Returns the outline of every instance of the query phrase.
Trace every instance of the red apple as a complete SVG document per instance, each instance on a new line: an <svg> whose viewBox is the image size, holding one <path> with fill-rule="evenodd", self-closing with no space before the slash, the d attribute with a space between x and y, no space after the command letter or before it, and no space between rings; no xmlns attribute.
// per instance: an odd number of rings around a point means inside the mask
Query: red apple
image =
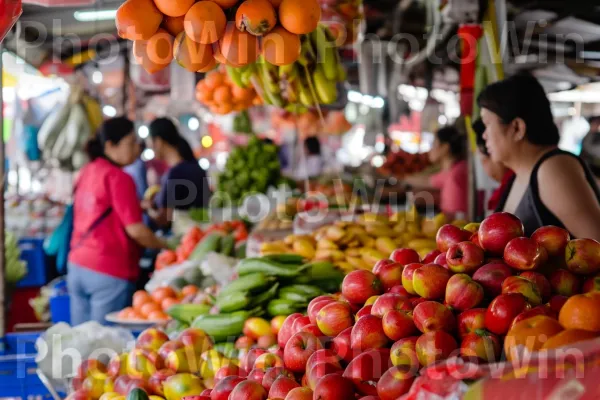
<svg viewBox="0 0 600 400"><path fill-rule="evenodd" d="M244 380L236 385L229 397L230 400L266 400L268 396L267 391L257 382L250 380Z"/></svg>
<svg viewBox="0 0 600 400"><path fill-rule="evenodd" d="M310 388L306 387L300 387L298 388L292 389L287 395L284 400L313 400L313 392Z"/></svg>
<svg viewBox="0 0 600 400"><path fill-rule="evenodd" d="M353 313L349 305L344 302L337 301L329 304L322 308L317 315L317 325L321 332L328 336L335 336L345 329L352 326L354 323Z"/></svg>
<svg viewBox="0 0 600 400"><path fill-rule="evenodd" d="M110 359L107 372L108 376L112 378L127 374L127 363L128 353L123 353L118 355L115 355ZM176 340L171 342L168 342L163 345L159 351L159 356L164 360L173 347L173 350L177 344ZM77 377L74 379L78 379L81 382L83 379Z"/></svg>
<svg viewBox="0 0 600 400"><path fill-rule="evenodd" d="M423 303L424 302L429 300L419 297L413 297L415 298L411 298L410 301L412 305L413 309L419 304Z"/></svg>
<svg viewBox="0 0 600 400"><path fill-rule="evenodd" d="M304 316L299 313L295 313L288 316L283 323L278 333L277 338L278 344L281 348L285 347L285 343L286 344L293 334L292 330L293 324L297 318Z"/></svg>
<svg viewBox="0 0 600 400"><path fill-rule="evenodd" d="M212 389L206 389L201 392L200 396L207 396L210 400L210 396L212 392ZM187 396L182 399L183 400L187 400Z"/></svg>
<svg viewBox="0 0 600 400"><path fill-rule="evenodd" d="M558 315L562 307L566 302L568 299L568 297L560 295L553 295L548 303L548 306Z"/></svg>
<svg viewBox="0 0 600 400"><path fill-rule="evenodd" d="M520 293L526 298L528 302L534 306L540 305L542 302L542 298L539 289L535 283L521 276L513 276L506 278L502 285L502 294L516 293Z"/></svg>
<svg viewBox="0 0 600 400"><path fill-rule="evenodd" d="M384 316L382 322L384 334L390 339L394 341L416 334L417 330L412 317L407 312L395 310L389 310Z"/></svg>
<svg viewBox="0 0 600 400"><path fill-rule="evenodd" d="M256 358L254 366L255 369L262 369L266 371L271 368L279 367L283 367L284 362L282 358L276 354L269 352L260 355Z"/></svg>
<svg viewBox="0 0 600 400"><path fill-rule="evenodd" d="M495 213L487 217L481 224L478 231L478 236L481 247L487 252L498 257L504 255L504 251L506 246L512 239L524 236L524 228L522 222L515 216L509 213L503 212Z"/></svg>
<svg viewBox="0 0 600 400"><path fill-rule="evenodd" d="M404 296L407 297L411 297L412 295L401 285L397 285L393 287L387 292L390 293L399 294Z"/></svg>
<svg viewBox="0 0 600 400"><path fill-rule="evenodd" d="M526 319L531 318L535 316L542 315L557 319L558 315L550 306L545 305L541 305L522 312L514 318L511 324L511 328L509 330L513 327L518 323Z"/></svg>
<svg viewBox="0 0 600 400"><path fill-rule="evenodd" d="M161 347L164 344L169 341L168 335L163 331L156 328L149 328L143 331L142 331L136 340L136 347L153 351L157 352Z"/></svg>
<svg viewBox="0 0 600 400"><path fill-rule="evenodd" d="M276 368L271 368L266 371L262 380L262 386L268 391L269 391L273 383L277 379L282 376L294 379L294 374L286 369L281 367L274 367Z"/></svg>
<svg viewBox="0 0 600 400"><path fill-rule="evenodd" d="M592 239L575 239L568 242L566 249L565 258L567 264L567 268L572 272L579 275L591 275L600 272L600 242Z"/></svg>
<svg viewBox="0 0 600 400"><path fill-rule="evenodd" d="M314 335L318 338L321 338L325 336L320 330L317 325L313 324L310 324L305 326L299 331L302 332L306 332L310 333Z"/></svg>
<svg viewBox="0 0 600 400"><path fill-rule="evenodd" d="M279 398L285 398L292 389L300 387L300 386L294 379L287 377L278 377L273 384L270 389L268 393L268 397L272 399Z"/></svg>
<svg viewBox="0 0 600 400"><path fill-rule="evenodd" d="M476 232L472 234L469 240L470 241L479 247L482 248L481 244L479 240L479 236L478 232Z"/></svg>
<svg viewBox="0 0 600 400"><path fill-rule="evenodd" d="M434 262L438 255L442 254L441 253L439 250L435 249L436 250L433 250L427 254L423 258L421 262L423 264L427 264L434 263Z"/></svg>
<svg viewBox="0 0 600 400"><path fill-rule="evenodd" d="M410 389L413 383L416 378L415 373L416 371L411 370L410 366L400 365L402 366L394 366L384 373L377 384L377 394L381 400L395 400L407 393Z"/></svg>
<svg viewBox="0 0 600 400"><path fill-rule="evenodd" d="M350 362L354 357L354 352L351 346L351 332L353 328L349 327L337 335L332 341L331 350L346 362Z"/></svg>
<svg viewBox="0 0 600 400"><path fill-rule="evenodd" d="M475 308L463 312L458 315L457 320L458 330L458 334L461 339L469 334L485 328L485 318L486 308Z"/></svg>
<svg viewBox="0 0 600 400"><path fill-rule="evenodd" d="M404 296L397 294L387 293L380 296L376 300L371 309L371 314L381 318L385 315L386 312L393 310L412 311L413 307L409 299Z"/></svg>
<svg viewBox="0 0 600 400"><path fill-rule="evenodd" d="M543 302L547 302L550 299L552 290L550 283L546 277L542 274L538 272L530 271L526 271L518 275L535 283L535 284L539 290Z"/></svg>
<svg viewBox="0 0 600 400"><path fill-rule="evenodd" d="M459 311L463 311L477 307L482 301L484 297L484 291L483 287L472 279L469 275L463 274L456 274L449 279L446 289L445 298L446 303L454 309Z"/></svg>
<svg viewBox="0 0 600 400"><path fill-rule="evenodd" d="M267 334L269 335L264 335L259 337L256 343L257 347L267 349L277 344L277 339L275 335L273 334Z"/></svg>
<svg viewBox="0 0 600 400"><path fill-rule="evenodd" d="M253 339L245 335L240 337L235 341L235 348L241 350L248 350L253 347L256 343Z"/></svg>
<svg viewBox="0 0 600 400"><path fill-rule="evenodd" d="M388 342L388 339L383 329L382 320L381 318L373 315L368 315L358 320L352 328L351 337L351 347L356 350L364 350L385 347Z"/></svg>
<svg viewBox="0 0 600 400"><path fill-rule="evenodd" d="M489 363L499 361L502 347L499 337L485 330L477 330L476 332L470 333L463 338L461 343L460 352L461 356L466 357L475 357L485 362Z"/></svg>
<svg viewBox="0 0 600 400"><path fill-rule="evenodd" d="M547 259L547 255L543 247L538 244L535 240L524 237L520 237L511 240L506 246L504 252L504 260L512 268L522 271L529 271L539 268Z"/></svg>
<svg viewBox="0 0 600 400"><path fill-rule="evenodd" d="M485 326L487 330L498 335L504 335L507 333L514 318L529 307L526 298L522 295L518 293L512 293L508 294L503 294L497 297L491 302L486 311L485 318Z"/></svg>
<svg viewBox="0 0 600 400"><path fill-rule="evenodd" d="M390 256L391 260L402 265L405 265L413 263L420 263L420 257L418 253L414 249L406 248L401 248L393 251Z"/></svg>
<svg viewBox="0 0 600 400"><path fill-rule="evenodd" d="M513 275L512 271L507 265L502 262L493 262L480 267L473 275L473 279L483 287L485 292L491 299L501 294L503 281L508 277Z"/></svg>
<svg viewBox="0 0 600 400"><path fill-rule="evenodd" d="M584 283L582 288L582 292L584 293L593 292L600 292L600 274L597 274L596 276L588 278Z"/></svg>
<svg viewBox="0 0 600 400"><path fill-rule="evenodd" d="M328 375L334 373L338 373L341 375L343 372L341 366L325 362L314 364L310 370L307 367L307 382L309 387L314 390L318 382L323 376Z"/></svg>
<svg viewBox="0 0 600 400"><path fill-rule="evenodd" d="M266 349L252 348L241 358L240 363L240 367L245 370L248 371L252 370L254 367L256 359L263 354L268 354L268 351Z"/></svg>
<svg viewBox="0 0 600 400"><path fill-rule="evenodd" d="M292 325L292 334L294 334L300 331L303 327L312 323L309 317L307 316L301 316L303 317L296 318L293 324Z"/></svg>
<svg viewBox="0 0 600 400"><path fill-rule="evenodd" d="M437 331L441 330L449 332L454 331L456 324L456 320L452 312L449 308L442 304L434 301L426 301L416 306L413 312L413 320L418 330L424 333L432 331Z"/></svg>
<svg viewBox="0 0 600 400"><path fill-rule="evenodd" d="M313 394L313 400L330 400L349 399L353 399L355 393L353 384L351 380L334 373L335 374L330 374L323 377L318 381Z"/></svg>
<svg viewBox="0 0 600 400"><path fill-rule="evenodd" d="M582 285L581 279L570 271L563 269L558 269L551 273L549 280L554 294L557 294L568 297L581 293L581 289Z"/></svg>
<svg viewBox="0 0 600 400"><path fill-rule="evenodd" d="M436 264L427 264L415 270L413 274L413 283L412 281L413 290L420 296L424 298L434 300L443 298L446 288L446 287L451 275L450 271Z"/></svg>
<svg viewBox="0 0 600 400"><path fill-rule="evenodd" d="M380 378L388 369L392 367L389 349L374 349L362 353L353 359L346 368L343 375L345 377L351 379L357 392L364 395L377 395L376 385Z"/></svg>
<svg viewBox="0 0 600 400"><path fill-rule="evenodd" d="M361 304L359 303L353 303L351 302L346 298L342 295L341 296L340 294L338 302L339 301L346 303L354 314L358 312L367 302ZM378 296L371 296L372 298L376 298ZM368 298L367 301L369 300Z"/></svg>
<svg viewBox="0 0 600 400"><path fill-rule="evenodd" d="M404 266L402 277L402 285L406 291L412 295L416 294L413 287L413 276L415 271L423 266L423 264L416 263L412 263Z"/></svg>
<svg viewBox="0 0 600 400"><path fill-rule="evenodd" d="M416 343L415 348L420 364L425 367L437 362L448 358L451 354L457 350L458 346L457 342L449 333L442 331L430 331L420 336Z"/></svg>
<svg viewBox="0 0 600 400"><path fill-rule="evenodd" d="M125 396L128 394L128 388L131 382L132 382L132 378L126 375L123 375L116 378L114 384L114 390L115 392Z"/></svg>
<svg viewBox="0 0 600 400"><path fill-rule="evenodd" d="M469 241L465 241L454 245L447 251L446 260L449 270L455 273L464 273L471 274L475 272L484 262L485 257L484 252L480 247Z"/></svg>
<svg viewBox="0 0 600 400"><path fill-rule="evenodd" d="M284 349L284 361L286 368L293 372L304 372L305 370L308 359L314 352L322 348L322 345L318 338L311 334L306 332L300 332L291 337Z"/></svg>
<svg viewBox="0 0 600 400"><path fill-rule="evenodd" d="M554 226L544 226L539 228L531 235L531 239L535 240L539 245L545 248L549 256L551 257L564 256L566 247L570 239L570 235L568 231L562 228Z"/></svg>
<svg viewBox="0 0 600 400"><path fill-rule="evenodd" d="M148 383L148 387L153 394L164 397L164 392L162 386L163 383L166 379L175 374L175 372L171 370L167 369L163 369L156 372L149 378Z"/></svg>
<svg viewBox="0 0 600 400"><path fill-rule="evenodd" d="M468 241L472 234L471 232L465 230L450 224L446 224L439 229L436 235L436 242L439 252L447 252L452 246L457 244L461 242Z"/></svg>
<svg viewBox="0 0 600 400"><path fill-rule="evenodd" d="M228 376L218 382L212 390L210 396L211 400L228 400L229 396L236 386L241 382L245 381L245 379L238 376Z"/></svg>
<svg viewBox="0 0 600 400"><path fill-rule="evenodd" d="M420 336L412 336L401 339L394 343L391 348L390 355L390 360L394 366L403 365L411 366L414 370L418 369L420 364L416 354L416 343L419 337Z"/></svg>
<svg viewBox="0 0 600 400"><path fill-rule="evenodd" d="M369 297L381 294L383 293L381 282L372 272L365 270L357 270L349 273L344 279L342 283L342 295L350 302L356 304L364 304Z"/></svg>
<svg viewBox="0 0 600 400"><path fill-rule="evenodd" d="M236 376L245 377L246 371L241 369L234 364L230 363L218 369L214 376L215 382L217 382L228 376Z"/></svg>
<svg viewBox="0 0 600 400"><path fill-rule="evenodd" d="M248 372L247 379L253 381L260 383L262 385L263 380L266 373L263 369L253 369Z"/></svg>
<svg viewBox="0 0 600 400"><path fill-rule="evenodd" d="M387 291L393 287L402 283L402 272L404 268L403 264L397 263L393 263L391 264L387 264L379 268L378 272L373 272L380 281L383 287L384 291Z"/></svg>
<svg viewBox="0 0 600 400"><path fill-rule="evenodd" d="M447 252L444 252L440 254L435 258L434 263L435 264L439 265L447 269L448 269L448 267L446 257Z"/></svg>
<svg viewBox="0 0 600 400"><path fill-rule="evenodd" d="M328 349L320 349L311 355L307 362L306 369L309 370L318 363L324 362L340 366L340 362L341 358L337 353L332 350Z"/></svg>
<svg viewBox="0 0 600 400"><path fill-rule="evenodd" d="M371 315L372 307L374 306L370 305L366 305L360 309L356 315L356 319L360 319L362 317L367 315Z"/></svg>
<svg viewBox="0 0 600 400"><path fill-rule="evenodd" d="M327 298L322 298L326 296L319 296L311 301L308 306L307 311L308 316L312 324L316 324L317 315L320 310L327 305L331 303L337 301L331 297Z"/></svg>
<svg viewBox="0 0 600 400"><path fill-rule="evenodd" d="M393 264L395 263L393 260L389 259L383 259L381 260L380 260L373 266L372 271L375 275L378 275L379 272L382 267L389 264Z"/></svg>

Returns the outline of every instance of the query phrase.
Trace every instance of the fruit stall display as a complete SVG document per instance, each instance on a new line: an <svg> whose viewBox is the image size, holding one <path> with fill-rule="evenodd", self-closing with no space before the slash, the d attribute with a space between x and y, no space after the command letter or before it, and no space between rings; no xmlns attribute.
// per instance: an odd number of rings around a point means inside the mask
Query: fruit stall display
<svg viewBox="0 0 600 400"><path fill-rule="evenodd" d="M196 88L196 99L202 104L208 107L212 113L223 115L231 113L232 111L239 112L246 110L252 106L262 104L261 100L254 89L250 84L245 86L232 82L229 75L224 71L217 69L206 74L204 78L197 83Z"/></svg>
<svg viewBox="0 0 600 400"><path fill-rule="evenodd" d="M468 224L469 230L448 224L441 227L435 236L436 252L423 258L413 249L399 248L367 269L352 271L343 278L340 293L320 295L308 301L317 291L300 299L300 295L307 292L301 279L309 279L318 272L307 269L321 263L300 264L301 258L291 255L274 255L239 263L239 278L217 295L217 300L245 310L222 314L196 316L191 326L171 341L160 330L152 329L141 334L133 350L116 358L108 368L96 365L103 383L98 384L89 368L80 373L84 386L71 399L106 399L130 394L133 387L168 400L189 400L306 399L418 399L419 392L446 391L448 381L439 381L453 367L456 374L462 362L479 367L467 383L486 376L478 373L487 363L498 362L496 368L509 368L503 379L486 379L471 386L465 398L488 398L483 395L497 389L510 394L512 389L501 384L512 376L534 375L538 367L510 369L510 363L527 351L536 363L552 360L557 350L566 345L588 350L585 368L596 369L600 344L600 243L589 239L571 239L567 231L550 226L540 228L530 237L525 237L522 223L510 213L495 213L479 224ZM268 297L276 292L279 297L294 296L295 304L307 304L306 308L279 307L270 314L280 314L269 322L251 314L265 312L264 305L249 313L256 297ZM515 385L519 390L550 389L557 384L556 379L542 380L538 377L537 384ZM580 389L594 391L596 386L580 370L575 379L588 379ZM554 367L568 374L575 364L565 363L564 356ZM435 381L437 375L438 382L427 387L418 384L422 378ZM283 288L297 285L293 291ZM142 397L147 393L135 390Z"/></svg>
<svg viewBox="0 0 600 400"><path fill-rule="evenodd" d="M336 40L342 41L342 45L347 46L354 44L357 39L360 32L361 24L364 17L363 12L363 0L320 0L322 15L321 19L323 23L329 27Z"/></svg>
<svg viewBox="0 0 600 400"><path fill-rule="evenodd" d="M273 129L284 131L296 131L299 139L302 140L307 137L321 135L340 135L346 133L352 128L343 111L332 111L322 110L323 120L317 111L309 111L300 115L283 110L274 110L271 114L271 125Z"/></svg>
<svg viewBox="0 0 600 400"><path fill-rule="evenodd" d="M384 163L381 167L377 168L378 173L384 176L393 176L399 179L412 174L418 173L423 171L431 166L428 156L428 153L419 153L415 154L406 152L401 150L388 154Z"/></svg>

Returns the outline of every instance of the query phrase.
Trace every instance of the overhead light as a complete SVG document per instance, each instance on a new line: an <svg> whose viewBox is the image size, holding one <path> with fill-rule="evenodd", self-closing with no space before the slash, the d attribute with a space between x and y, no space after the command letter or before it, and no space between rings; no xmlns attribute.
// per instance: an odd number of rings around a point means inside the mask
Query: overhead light
<svg viewBox="0 0 600 400"><path fill-rule="evenodd" d="M141 125L138 129L138 136L142 139L146 139L149 135L149 128L145 125Z"/></svg>
<svg viewBox="0 0 600 400"><path fill-rule="evenodd" d="M580 57L589 59L600 60L600 51L583 51L579 53Z"/></svg>
<svg viewBox="0 0 600 400"><path fill-rule="evenodd" d="M353 90L349 90L347 94L348 101L360 103L362 101L362 97L363 97L361 93Z"/></svg>
<svg viewBox="0 0 600 400"><path fill-rule="evenodd" d="M105 105L102 109L104 115L105 115L108 117L114 117L117 115L117 111L115 107L109 105Z"/></svg>
<svg viewBox="0 0 600 400"><path fill-rule="evenodd" d="M438 118L438 123L441 125L445 125L447 122L447 117L444 115L440 115Z"/></svg>
<svg viewBox="0 0 600 400"><path fill-rule="evenodd" d="M202 137L201 142L202 146L206 148L210 148L213 144L213 140L212 137L207 135L207 136Z"/></svg>
<svg viewBox="0 0 600 400"><path fill-rule="evenodd" d="M112 10L86 11L74 11L74 17L77 21L84 22L102 21L107 20L111 20L115 19L117 12L116 8Z"/></svg>
<svg viewBox="0 0 600 400"><path fill-rule="evenodd" d="M200 167L204 170L208 170L210 166L210 161L206 158L201 158L198 162Z"/></svg>
<svg viewBox="0 0 600 400"><path fill-rule="evenodd" d="M380 97L375 97L371 103L371 107L376 108L383 108L385 103L384 99Z"/></svg>
<svg viewBox="0 0 600 400"><path fill-rule="evenodd" d="M198 118L194 117L190 117L188 121L188 128L193 131L197 130L200 126L200 122L199 122Z"/></svg>
<svg viewBox="0 0 600 400"><path fill-rule="evenodd" d="M143 151L141 157L143 161L149 161L155 158L155 152L151 149L148 148Z"/></svg>
<svg viewBox="0 0 600 400"><path fill-rule="evenodd" d="M92 73L92 82L95 84L101 84L103 80L103 75L101 71L100 71L97 70Z"/></svg>

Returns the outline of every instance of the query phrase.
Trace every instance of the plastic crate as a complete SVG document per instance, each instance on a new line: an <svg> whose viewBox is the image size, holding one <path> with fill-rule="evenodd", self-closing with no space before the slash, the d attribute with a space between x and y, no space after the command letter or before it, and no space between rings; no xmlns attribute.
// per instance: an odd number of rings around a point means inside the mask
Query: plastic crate
<svg viewBox="0 0 600 400"><path fill-rule="evenodd" d="M45 254L43 247L44 240L39 238L21 238L18 243L21 254L21 260L26 261L28 271L26 276L21 281L17 283L17 287L23 288L26 287L41 287L48 283Z"/></svg>
<svg viewBox="0 0 600 400"><path fill-rule="evenodd" d="M70 324L71 323L70 306L70 295L58 295L49 298L49 306L51 317L52 323L56 323L63 322Z"/></svg>

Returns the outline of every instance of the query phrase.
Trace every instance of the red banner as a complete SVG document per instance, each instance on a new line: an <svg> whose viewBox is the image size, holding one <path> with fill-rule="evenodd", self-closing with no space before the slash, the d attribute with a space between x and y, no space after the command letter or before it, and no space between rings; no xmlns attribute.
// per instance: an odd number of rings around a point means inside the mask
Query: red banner
<svg viewBox="0 0 600 400"><path fill-rule="evenodd" d="M475 71L477 67L477 49L478 41L483 32L481 26L476 24L467 24L459 26L458 35L461 39L461 59L460 82L460 102L461 114L469 116L472 112L474 83L475 77Z"/></svg>
<svg viewBox="0 0 600 400"><path fill-rule="evenodd" d="M90 6L96 4L96 0L24 0L23 2L27 4L31 4L40 6L45 7L69 7Z"/></svg>
<svg viewBox="0 0 600 400"><path fill-rule="evenodd" d="M22 5L21 0L0 0L0 41L2 41L6 35L10 30L17 20L22 13Z"/></svg>

